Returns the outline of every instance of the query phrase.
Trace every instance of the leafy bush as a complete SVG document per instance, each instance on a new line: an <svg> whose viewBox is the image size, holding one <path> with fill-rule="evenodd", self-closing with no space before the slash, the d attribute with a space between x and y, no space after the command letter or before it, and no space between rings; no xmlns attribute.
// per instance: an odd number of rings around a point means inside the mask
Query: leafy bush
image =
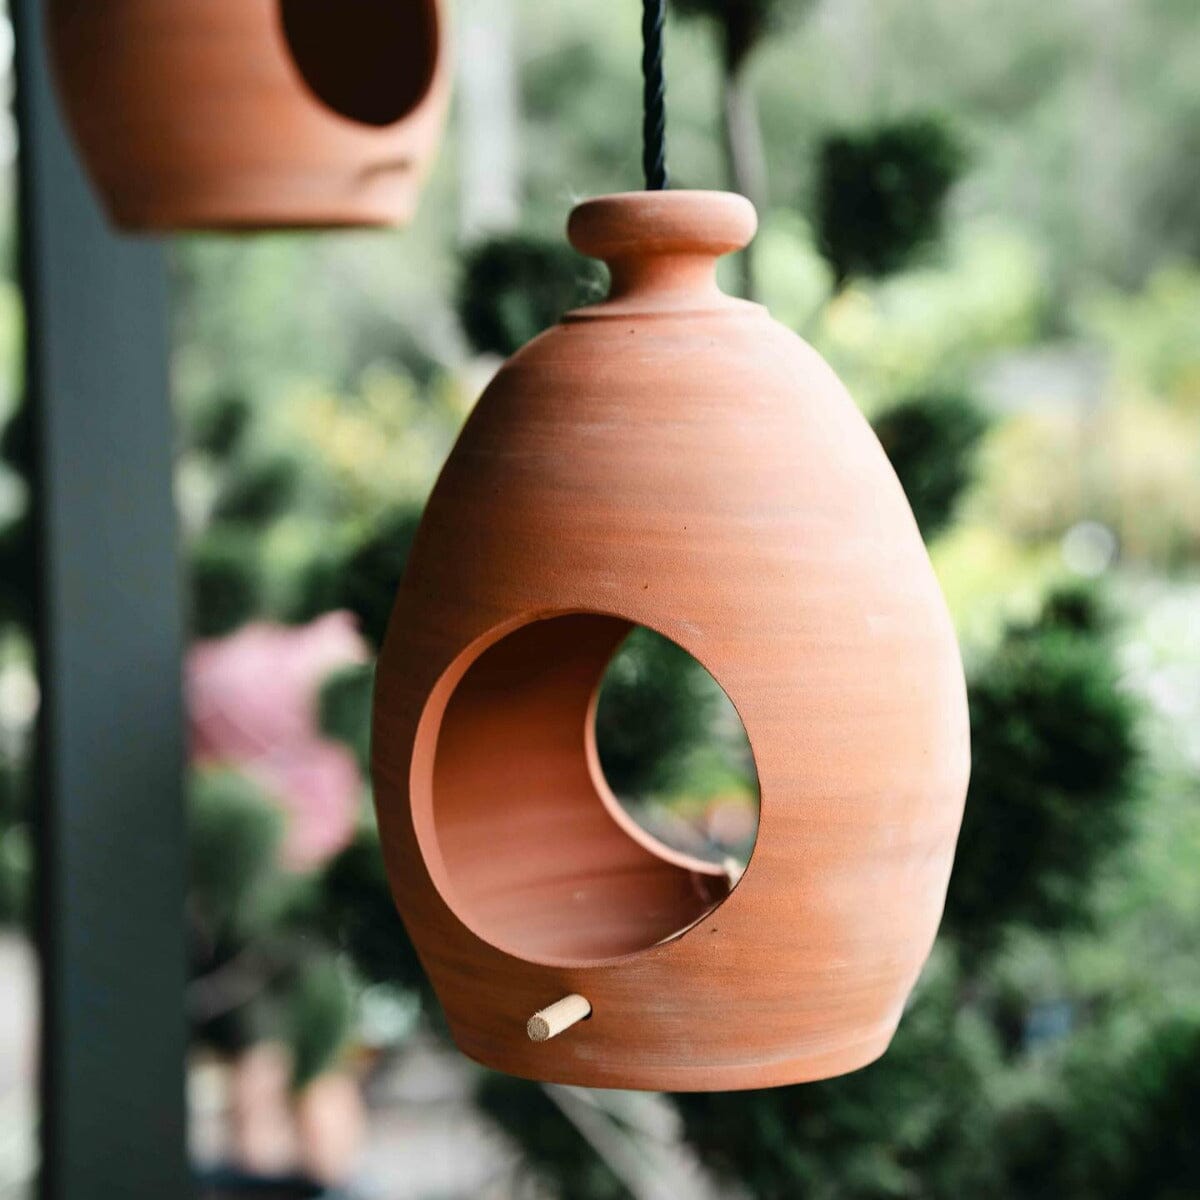
<svg viewBox="0 0 1200 1200"><path fill-rule="evenodd" d="M467 337L478 352L509 356L543 330L554 324L568 310L596 299L601 290L602 268L595 262L580 255L559 239L551 240L524 235L508 235L483 241L466 253L458 294L458 314Z"/></svg>
<svg viewBox="0 0 1200 1200"><path fill-rule="evenodd" d="M191 549L191 629L195 637L214 637L228 633L258 615L262 586L260 541L253 530L230 524L212 528L193 542Z"/></svg>
<svg viewBox="0 0 1200 1200"><path fill-rule="evenodd" d="M957 140L942 122L929 116L886 123L860 132L836 134L826 139L819 153L816 210L819 245L831 264L839 287L853 276L882 277L908 267L919 253L934 243L940 233L945 199L964 167L964 154Z"/></svg>
<svg viewBox="0 0 1200 1200"><path fill-rule="evenodd" d="M981 412L970 399L958 393L934 392L901 400L887 409L874 421L874 429L902 484L921 532L927 541L943 530L953 518L957 502L974 475L975 453L987 425Z"/></svg>
<svg viewBox="0 0 1200 1200"><path fill-rule="evenodd" d="M945 926L975 956L993 947L1006 927L1016 923L1046 931L1080 926L1089 920L1091 879L1128 832L1140 764L1134 699L1121 691L1117 664L1099 605L1084 591L1075 589L1051 595L1039 621L1011 626L993 654L973 672L969 688L972 735L972 776L947 904Z"/></svg>

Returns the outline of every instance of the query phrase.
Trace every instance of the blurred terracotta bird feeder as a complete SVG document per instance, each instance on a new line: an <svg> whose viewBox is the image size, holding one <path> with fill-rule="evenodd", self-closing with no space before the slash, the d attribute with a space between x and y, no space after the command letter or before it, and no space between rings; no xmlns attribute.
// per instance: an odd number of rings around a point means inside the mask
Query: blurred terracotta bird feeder
<svg viewBox="0 0 1200 1200"><path fill-rule="evenodd" d="M450 67L443 0L358 0L348 5L319 0L48 0L47 15L51 56L65 113L89 174L114 224L133 231L404 225L411 217L442 128L448 94Z"/></svg>

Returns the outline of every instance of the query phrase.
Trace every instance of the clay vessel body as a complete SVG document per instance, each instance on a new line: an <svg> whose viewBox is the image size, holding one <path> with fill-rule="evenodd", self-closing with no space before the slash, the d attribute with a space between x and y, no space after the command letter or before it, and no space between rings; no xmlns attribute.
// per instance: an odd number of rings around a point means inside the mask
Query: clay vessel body
<svg viewBox="0 0 1200 1200"><path fill-rule="evenodd" d="M47 34L57 86L66 118L90 176L113 223L129 230L239 229L404 224L410 219L439 138L448 98L450 67L444 0L358 0L351 6L321 0L48 0Z"/></svg>
<svg viewBox="0 0 1200 1200"><path fill-rule="evenodd" d="M572 314L510 358L485 391L439 478L414 545L378 666L373 733L374 792L393 893L460 1047L479 1062L517 1075L586 1086L687 1090L763 1087L827 1077L863 1066L886 1049L933 941L944 903L970 764L962 661L946 609L904 494L871 429L824 360L758 306L724 296L715 285L715 259L753 236L754 209L739 196L684 191L605 196L576 208L568 232L578 249L607 261L614 281L608 301ZM753 748L761 795L760 831L747 870L732 891L720 869L666 849L631 823L609 792L598 764L592 722L597 684L613 649L636 623L669 636L709 669L737 707ZM551 1040L532 1044L524 1031L530 1014L572 992L589 1000L593 1014Z"/></svg>

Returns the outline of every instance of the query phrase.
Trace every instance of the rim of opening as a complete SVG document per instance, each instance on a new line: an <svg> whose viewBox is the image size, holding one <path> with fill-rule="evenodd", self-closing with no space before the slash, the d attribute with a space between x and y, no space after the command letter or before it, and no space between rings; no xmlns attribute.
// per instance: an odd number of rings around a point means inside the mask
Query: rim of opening
<svg viewBox="0 0 1200 1200"><path fill-rule="evenodd" d="M710 664L692 647L651 622L611 610L578 607L540 611L508 619L475 638L450 661L428 693L418 721L408 775L410 810L415 834L428 876L437 894L452 916L479 941L514 959L539 966L572 969L609 966L668 951L729 902L753 870L763 827L763 796L754 739L736 703ZM533 624L575 616L607 618L628 623L630 632L641 626L676 644L696 661L725 693L745 733L758 785L758 823L747 861L725 896L676 930L649 944L620 954L565 956L535 953L499 943L464 913L452 875L443 858L435 813L434 774L444 718L451 699L481 656L506 638ZM595 714L602 678L620 645L619 641L598 672L591 689L581 743L598 803L624 834L661 860L712 878L728 878L719 864L693 857L669 846L636 823L612 791L600 765L596 741Z"/></svg>

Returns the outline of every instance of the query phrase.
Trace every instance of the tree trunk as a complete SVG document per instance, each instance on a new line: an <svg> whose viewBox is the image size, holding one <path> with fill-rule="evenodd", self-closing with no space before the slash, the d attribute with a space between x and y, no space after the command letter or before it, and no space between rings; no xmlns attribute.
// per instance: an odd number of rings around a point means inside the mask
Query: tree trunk
<svg viewBox="0 0 1200 1200"><path fill-rule="evenodd" d="M748 82L744 57L727 63L723 81L723 123L728 182L731 189L746 196L761 214L765 211L767 199L767 170L756 97ZM758 296L751 247L738 254L740 289L745 298L753 300Z"/></svg>

